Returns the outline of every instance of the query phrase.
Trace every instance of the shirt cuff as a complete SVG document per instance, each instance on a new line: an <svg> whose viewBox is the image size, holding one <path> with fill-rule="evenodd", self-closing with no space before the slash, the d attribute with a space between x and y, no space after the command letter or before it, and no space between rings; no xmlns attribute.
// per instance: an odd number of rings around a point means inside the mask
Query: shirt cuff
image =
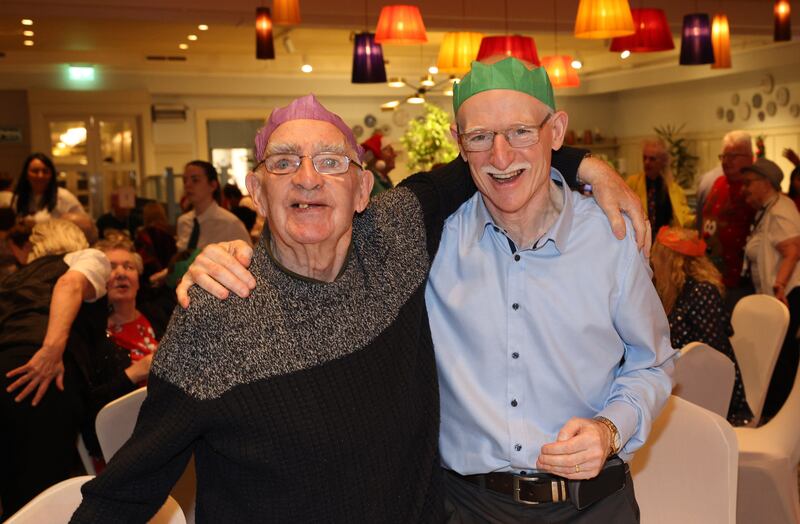
<svg viewBox="0 0 800 524"><path fill-rule="evenodd" d="M620 440L620 451L619 456L626 461L633 455L624 451L627 443L636 432L638 425L638 415L636 409L632 406L624 402L618 401L609 404L596 415L604 417L613 422L617 429Z"/></svg>

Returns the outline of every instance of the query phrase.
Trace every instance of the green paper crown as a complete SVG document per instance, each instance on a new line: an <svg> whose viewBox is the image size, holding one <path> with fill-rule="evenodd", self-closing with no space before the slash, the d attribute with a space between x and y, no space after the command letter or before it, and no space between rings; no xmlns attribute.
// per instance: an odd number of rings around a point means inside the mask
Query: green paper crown
<svg viewBox="0 0 800 524"><path fill-rule="evenodd" d="M454 113L458 112L459 107L470 97L481 92L496 89L505 89L525 93L537 99L555 111L555 106L553 89L544 67L538 67L531 70L521 61L513 57L509 57L490 65L476 61L472 63L471 70L464 76L462 80L454 85L453 103Z"/></svg>

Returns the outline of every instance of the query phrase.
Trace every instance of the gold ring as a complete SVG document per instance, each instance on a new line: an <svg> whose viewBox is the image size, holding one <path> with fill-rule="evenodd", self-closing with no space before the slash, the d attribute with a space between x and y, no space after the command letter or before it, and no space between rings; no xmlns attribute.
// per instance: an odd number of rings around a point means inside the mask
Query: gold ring
<svg viewBox="0 0 800 524"><path fill-rule="evenodd" d="M581 469L580 470L580 466L581 465L577 464L575 466L575 472L576 474L580 473Z"/></svg>

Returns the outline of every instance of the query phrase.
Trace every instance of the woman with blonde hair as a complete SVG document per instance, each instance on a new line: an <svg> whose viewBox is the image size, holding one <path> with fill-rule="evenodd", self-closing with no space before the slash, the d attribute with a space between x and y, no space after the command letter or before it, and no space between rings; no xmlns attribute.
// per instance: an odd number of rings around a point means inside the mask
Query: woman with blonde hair
<svg viewBox="0 0 800 524"><path fill-rule="evenodd" d="M734 388L727 418L734 425L745 425L753 416L747 403L739 369L729 339L733 332L730 322L730 315L723 303L724 287L721 274L705 255L706 245L695 230L664 226L659 230L652 248L651 261L654 273L654 283L668 317L673 347L680 348L693 341L705 343L724 354L734 362L736 374Z"/></svg>

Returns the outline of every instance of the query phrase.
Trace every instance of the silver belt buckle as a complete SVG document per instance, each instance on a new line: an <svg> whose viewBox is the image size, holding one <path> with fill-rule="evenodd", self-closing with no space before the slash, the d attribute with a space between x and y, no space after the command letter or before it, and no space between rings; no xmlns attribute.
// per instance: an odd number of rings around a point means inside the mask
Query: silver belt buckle
<svg viewBox="0 0 800 524"><path fill-rule="evenodd" d="M522 504L531 505L536 505L540 504L540 502L524 500L520 498L520 482L534 482L540 480L539 477L521 476L513 475L512 479L513 485L513 497L514 501Z"/></svg>

